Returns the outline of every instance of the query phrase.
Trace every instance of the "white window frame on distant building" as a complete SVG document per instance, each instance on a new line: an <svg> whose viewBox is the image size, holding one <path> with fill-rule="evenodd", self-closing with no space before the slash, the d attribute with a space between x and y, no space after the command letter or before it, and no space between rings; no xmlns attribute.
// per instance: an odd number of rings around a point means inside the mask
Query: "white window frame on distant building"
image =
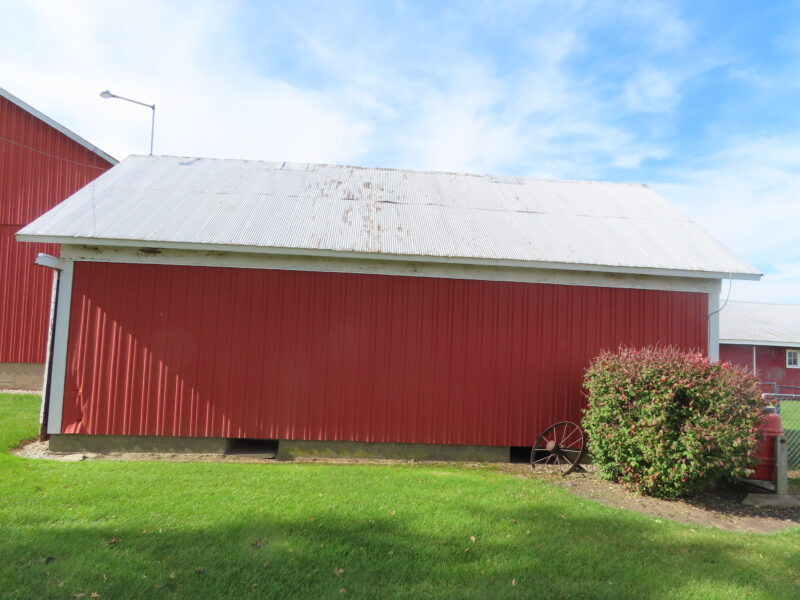
<svg viewBox="0 0 800 600"><path fill-rule="evenodd" d="M800 350L794 349L786 349L786 368L800 368Z"/></svg>

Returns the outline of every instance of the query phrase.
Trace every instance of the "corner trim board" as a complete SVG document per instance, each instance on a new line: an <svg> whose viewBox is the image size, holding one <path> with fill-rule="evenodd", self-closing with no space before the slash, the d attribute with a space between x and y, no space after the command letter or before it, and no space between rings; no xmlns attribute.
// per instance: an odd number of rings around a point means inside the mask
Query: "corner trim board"
<svg viewBox="0 0 800 600"><path fill-rule="evenodd" d="M49 387L44 393L49 393L49 409L47 417L47 434L56 434L61 432L64 390L66 378L67 354L73 274L73 261L68 259L62 259L63 264L60 272L56 312L52 364Z"/></svg>

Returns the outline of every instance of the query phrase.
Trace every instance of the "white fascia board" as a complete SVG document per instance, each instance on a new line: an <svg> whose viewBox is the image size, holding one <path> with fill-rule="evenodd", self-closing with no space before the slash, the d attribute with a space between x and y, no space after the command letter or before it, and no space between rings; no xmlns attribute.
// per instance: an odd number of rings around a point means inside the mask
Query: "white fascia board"
<svg viewBox="0 0 800 600"><path fill-rule="evenodd" d="M39 253L35 260L35 264L41 266L57 270L61 270L64 268L65 262L64 260L45 253Z"/></svg>
<svg viewBox="0 0 800 600"><path fill-rule="evenodd" d="M763 275L759 273L729 273L643 267L632 267L607 265L471 258L467 257L445 257L425 255L405 255L323 250L315 249L245 246L140 240L88 238L27 234L17 234L16 241L94 246L99 247L104 246L222 252L234 252L254 254L279 254L288 255L427 263L438 263L526 268L567 270L676 277L689 277L705 279L728 279L759 280Z"/></svg>
<svg viewBox="0 0 800 600"><path fill-rule="evenodd" d="M720 280L569 270L510 267L462 264L352 258L255 253L185 250L152 249L71 245L61 245L61 256L76 261L241 268L373 274L490 281L498 281L674 291L682 291L718 294L721 287Z"/></svg>
<svg viewBox="0 0 800 600"><path fill-rule="evenodd" d="M757 346L779 347L800 348L800 341L769 341L747 340L720 339L720 344L734 345Z"/></svg>
<svg viewBox="0 0 800 600"><path fill-rule="evenodd" d="M119 161L106 153L83 138L68 129L48 116L29 105L6 90L0 87L0 96L5 98L17 106L61 133L75 142L84 147L112 165L116 165Z"/></svg>

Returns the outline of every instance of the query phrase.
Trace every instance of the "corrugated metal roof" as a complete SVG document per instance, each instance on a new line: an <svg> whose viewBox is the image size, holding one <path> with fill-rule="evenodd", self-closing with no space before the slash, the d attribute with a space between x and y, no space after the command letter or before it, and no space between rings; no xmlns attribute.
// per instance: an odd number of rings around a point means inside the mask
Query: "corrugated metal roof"
<svg viewBox="0 0 800 600"><path fill-rule="evenodd" d="M774 345L800 347L800 305L751 302L728 302L720 312L720 343L737 343L760 342L766 345Z"/></svg>
<svg viewBox="0 0 800 600"><path fill-rule="evenodd" d="M644 185L501 178L464 174L411 171L331 165L168 157L131 156L17 234L20 240L260 251L287 251L318 254L351 254L533 266L637 272L649 272L757 279L759 273Z"/></svg>
<svg viewBox="0 0 800 600"><path fill-rule="evenodd" d="M47 124L72 140L86 148L111 164L118 164L117 160L51 118L29 105L1 87L0 88L0 96L6 99Z"/></svg>

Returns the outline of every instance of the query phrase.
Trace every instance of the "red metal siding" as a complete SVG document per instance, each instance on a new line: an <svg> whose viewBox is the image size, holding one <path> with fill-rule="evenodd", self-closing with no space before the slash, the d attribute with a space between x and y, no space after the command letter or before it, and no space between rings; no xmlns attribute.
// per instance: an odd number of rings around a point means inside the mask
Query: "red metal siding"
<svg viewBox="0 0 800 600"><path fill-rule="evenodd" d="M75 264L62 431L100 434L238 437L493 445L528 445L542 428L561 419L580 419L582 370L599 350L625 344L673 343L686 348L706 349L707 298L705 294L374 275L95 263Z"/></svg>
<svg viewBox="0 0 800 600"><path fill-rule="evenodd" d="M48 270L34 265L33 261L38 251L57 252L57 245L21 244L14 240L13 233L60 202L112 166L92 152L4 98L0 97L0 293L0 362L42 363L45 357L46 329L49 312L51 275Z"/></svg>
<svg viewBox="0 0 800 600"><path fill-rule="evenodd" d="M774 383L780 386L800 386L800 368L786 368L786 347L756 346L755 368L761 381L767 383ZM753 369L753 345L720 344L720 360L743 366L749 369ZM795 393L787 389L786 393ZM770 389L766 391L774 391Z"/></svg>
<svg viewBox="0 0 800 600"><path fill-rule="evenodd" d="M0 299L0 362L23 363L43 363L45 359L45 347L53 277L52 270L34 266L34 260L39 252L55 253L57 245L30 243L21 244L15 241L14 234L19 226L0 225Z"/></svg>

